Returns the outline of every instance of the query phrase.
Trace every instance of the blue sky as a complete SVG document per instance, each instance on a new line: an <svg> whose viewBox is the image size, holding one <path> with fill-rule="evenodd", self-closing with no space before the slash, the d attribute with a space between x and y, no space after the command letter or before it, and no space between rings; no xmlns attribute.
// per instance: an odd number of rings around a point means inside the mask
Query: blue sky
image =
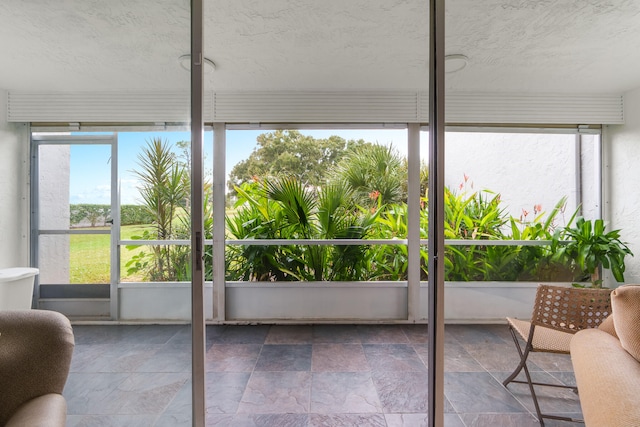
<svg viewBox="0 0 640 427"><path fill-rule="evenodd" d="M72 145L71 150L70 204L83 203L108 204L110 199L110 147L106 145L89 146L83 145ZM140 204L137 188L137 179L132 172L137 166L137 157L140 150L148 140L158 137L165 139L174 146L179 141L190 140L190 132L174 132L159 131L155 132L118 132L119 176L120 196L121 204ZM348 129L350 130L304 130L300 132L319 138L326 138L332 135L338 135L346 139L361 139L386 145L391 144L401 153L406 155L407 130L402 129L364 130ZM235 164L249 156L256 146L256 136L270 131L263 129L259 130L227 130L227 174ZM211 173L213 165L213 132L206 132L204 140L205 172Z"/></svg>

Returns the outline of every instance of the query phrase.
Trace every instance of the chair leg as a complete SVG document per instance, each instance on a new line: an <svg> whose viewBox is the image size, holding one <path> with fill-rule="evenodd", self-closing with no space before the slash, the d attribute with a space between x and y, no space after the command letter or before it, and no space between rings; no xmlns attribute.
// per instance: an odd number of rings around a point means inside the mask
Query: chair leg
<svg viewBox="0 0 640 427"><path fill-rule="evenodd" d="M541 412L537 397L531 377L528 368L525 363L523 367L527 381L529 389L531 394L538 419L541 427L545 427L543 415Z"/></svg>
<svg viewBox="0 0 640 427"><path fill-rule="evenodd" d="M520 362L510 376L503 381L503 386L507 386L510 382L523 383L527 383L533 400L539 422L541 427L544 427L544 420L539 405L531 376L526 363L529 354L532 348L532 339L534 331L534 326L532 325L529 335L529 339L527 342L523 351L522 347L518 338L518 336L513 327L509 324L509 329L520 357ZM522 370L524 370L526 381L514 380Z"/></svg>
<svg viewBox="0 0 640 427"><path fill-rule="evenodd" d="M511 325L509 325L509 329L513 339L521 360L515 369L509 377L503 381L503 386L507 386L511 382L512 382L526 365L526 361L531 347L527 344L523 353L522 349L516 333Z"/></svg>

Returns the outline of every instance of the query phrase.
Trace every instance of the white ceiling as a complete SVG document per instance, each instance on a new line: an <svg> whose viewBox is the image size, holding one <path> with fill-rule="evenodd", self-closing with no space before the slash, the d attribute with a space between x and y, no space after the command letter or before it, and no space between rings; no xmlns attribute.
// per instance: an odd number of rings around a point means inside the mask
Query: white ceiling
<svg viewBox="0 0 640 427"><path fill-rule="evenodd" d="M205 52L217 65L216 71L206 76L209 90L425 90L427 85L428 30L428 0L205 0ZM468 55L468 68L447 76L446 87L463 92L571 93L620 93L640 86L640 0L446 0L446 53ZM1 0L0 5L0 89L26 91L88 91L189 89L188 73L180 67L176 58L189 52L189 0Z"/></svg>

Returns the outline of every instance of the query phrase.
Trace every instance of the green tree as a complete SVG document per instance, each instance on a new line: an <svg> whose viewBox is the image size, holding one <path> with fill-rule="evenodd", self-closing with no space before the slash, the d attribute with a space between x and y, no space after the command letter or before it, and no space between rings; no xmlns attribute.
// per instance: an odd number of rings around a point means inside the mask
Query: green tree
<svg viewBox="0 0 640 427"><path fill-rule="evenodd" d="M325 139L318 139L302 134L296 130L278 130L273 132L262 134L257 137L258 146L247 159L234 166L230 173L229 190L232 192L243 183L252 181L254 177L264 178L284 176L295 177L306 185L317 186L324 184L326 172L339 162L346 152L354 148L366 145L372 145L362 140L346 140L338 136L331 136Z"/></svg>
<svg viewBox="0 0 640 427"><path fill-rule="evenodd" d="M149 140L138 156L138 163L139 169L133 171L140 180L139 191L146 208L153 218L154 232L145 231L143 235L137 237L146 240L168 240L176 238L174 227L174 221L177 217L179 212L185 212L184 204L189 192L189 181L184 165L177 161L169 143L159 138ZM188 257L188 253L182 248L178 247L154 245L152 249L152 266L144 259L146 254L142 253L133 260L131 264L133 269L147 268L152 280L174 280L182 278L185 269L177 266L184 264L184 259Z"/></svg>

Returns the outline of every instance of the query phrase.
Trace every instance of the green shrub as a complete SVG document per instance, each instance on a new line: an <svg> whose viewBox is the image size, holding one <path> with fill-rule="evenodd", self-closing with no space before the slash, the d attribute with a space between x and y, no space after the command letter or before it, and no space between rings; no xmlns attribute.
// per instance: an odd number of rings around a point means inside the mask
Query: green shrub
<svg viewBox="0 0 640 427"><path fill-rule="evenodd" d="M154 218L145 206L139 205L121 205L121 218L120 216L121 226L130 225L151 224Z"/></svg>
<svg viewBox="0 0 640 427"><path fill-rule="evenodd" d="M110 205L94 204L70 204L70 227L89 225L92 227L100 226L104 226L110 217L111 211Z"/></svg>

